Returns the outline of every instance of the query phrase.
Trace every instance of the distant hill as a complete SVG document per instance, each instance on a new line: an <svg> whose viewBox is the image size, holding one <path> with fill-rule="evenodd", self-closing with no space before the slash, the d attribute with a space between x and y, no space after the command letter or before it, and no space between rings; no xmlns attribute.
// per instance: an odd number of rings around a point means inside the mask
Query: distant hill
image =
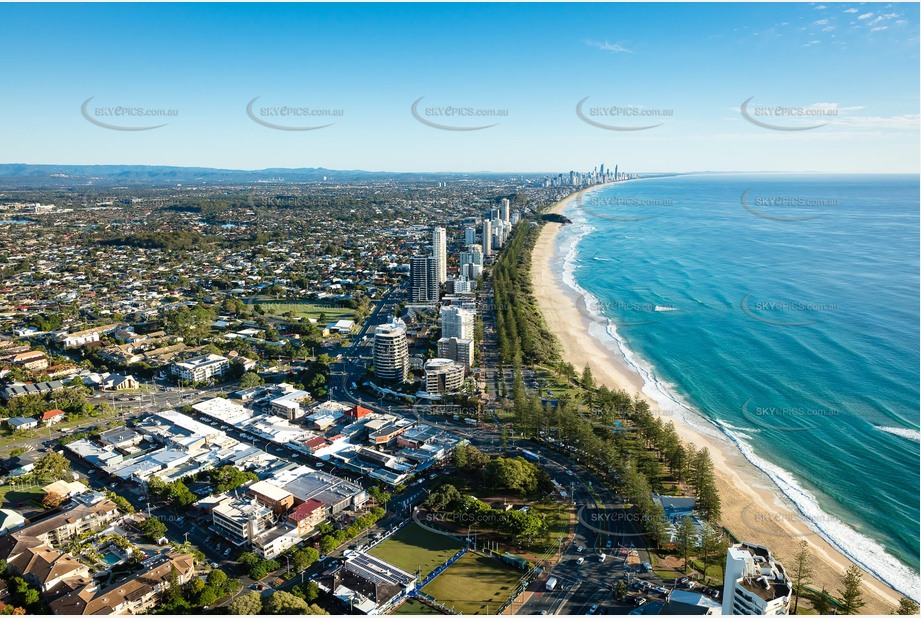
<svg viewBox="0 0 921 618"><path fill-rule="evenodd" d="M26 187L44 187L71 186L75 184L90 184L101 186L196 184L209 185L223 184L280 183L325 181L330 182L348 182L390 179L396 179L404 181L495 177L521 176L521 174L469 173L420 173L374 172L359 170L334 170L323 168L270 168L259 170L238 170L196 167L127 165L56 165L0 164L0 183L7 186Z"/></svg>

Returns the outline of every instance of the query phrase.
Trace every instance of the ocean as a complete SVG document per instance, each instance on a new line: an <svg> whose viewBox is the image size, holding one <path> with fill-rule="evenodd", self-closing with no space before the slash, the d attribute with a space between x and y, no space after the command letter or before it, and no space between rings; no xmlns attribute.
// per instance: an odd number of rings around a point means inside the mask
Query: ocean
<svg viewBox="0 0 921 618"><path fill-rule="evenodd" d="M563 213L573 221L557 238L563 280L583 296L587 307L598 319L592 334L623 357L644 377L646 391L666 411L718 428L797 505L805 522L856 562L902 592L917 599L919 559L919 348L919 177L904 175L691 174L639 179L603 187L577 198Z"/></svg>

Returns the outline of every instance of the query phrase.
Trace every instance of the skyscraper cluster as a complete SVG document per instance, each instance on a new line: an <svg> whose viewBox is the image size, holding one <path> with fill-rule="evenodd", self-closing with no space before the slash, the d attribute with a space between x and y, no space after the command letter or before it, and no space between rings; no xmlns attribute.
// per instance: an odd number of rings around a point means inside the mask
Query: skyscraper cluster
<svg viewBox="0 0 921 618"><path fill-rule="evenodd" d="M583 172L571 171L566 174L562 173L554 177L545 178L544 183L545 187L569 186L580 187L622 181L637 178L636 174L621 173L616 164L612 173L609 167L606 171L604 163L589 172Z"/></svg>

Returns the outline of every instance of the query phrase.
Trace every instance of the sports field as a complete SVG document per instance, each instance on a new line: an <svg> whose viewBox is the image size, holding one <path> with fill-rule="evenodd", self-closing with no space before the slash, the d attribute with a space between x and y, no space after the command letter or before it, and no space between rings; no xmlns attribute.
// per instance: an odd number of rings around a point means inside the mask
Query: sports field
<svg viewBox="0 0 921 618"><path fill-rule="evenodd" d="M296 317L318 319L321 315L325 317L325 323L317 325L323 328L329 323L342 319L354 320L355 311L347 308L331 307L319 302L305 301L261 300L254 300L254 305L258 305L276 317L284 318L289 311Z"/></svg>
<svg viewBox="0 0 921 618"><path fill-rule="evenodd" d="M516 587L523 573L495 559L471 553L467 553L444 572L427 585L423 591L447 607L463 614L495 614Z"/></svg>
<svg viewBox="0 0 921 618"><path fill-rule="evenodd" d="M430 532L413 523L408 525L372 549L368 553L410 573L416 573L417 569L421 570L420 575L423 580L432 571L441 565L457 552L461 547L461 543L449 537Z"/></svg>

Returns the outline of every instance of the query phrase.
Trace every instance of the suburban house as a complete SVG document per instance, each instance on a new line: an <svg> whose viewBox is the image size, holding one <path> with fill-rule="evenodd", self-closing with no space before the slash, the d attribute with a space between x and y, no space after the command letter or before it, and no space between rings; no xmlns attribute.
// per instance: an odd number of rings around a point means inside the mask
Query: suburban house
<svg viewBox="0 0 921 618"><path fill-rule="evenodd" d="M5 420L6 422L14 431L33 429L38 426L38 419L27 417L12 417Z"/></svg>
<svg viewBox="0 0 921 618"><path fill-rule="evenodd" d="M54 409L52 410L47 410L40 415L39 420L46 425L50 426L62 421L65 420L66 416L64 411L59 409Z"/></svg>

